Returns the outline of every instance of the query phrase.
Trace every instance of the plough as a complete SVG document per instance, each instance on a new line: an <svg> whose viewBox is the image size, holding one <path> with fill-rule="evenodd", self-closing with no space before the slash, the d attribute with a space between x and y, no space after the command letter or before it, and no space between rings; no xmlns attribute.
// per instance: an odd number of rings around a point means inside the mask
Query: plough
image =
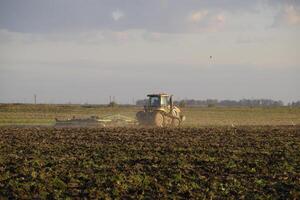
<svg viewBox="0 0 300 200"><path fill-rule="evenodd" d="M103 117L93 116L86 118L77 118L74 116L71 118L65 120L55 119L55 127L105 127L124 126L130 126L137 125L137 121L136 119L125 116L123 115L117 114L115 115L108 115Z"/></svg>

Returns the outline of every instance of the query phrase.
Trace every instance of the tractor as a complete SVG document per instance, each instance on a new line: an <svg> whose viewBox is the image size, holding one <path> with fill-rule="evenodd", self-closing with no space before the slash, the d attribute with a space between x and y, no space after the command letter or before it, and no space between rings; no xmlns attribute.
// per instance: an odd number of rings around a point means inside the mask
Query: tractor
<svg viewBox="0 0 300 200"><path fill-rule="evenodd" d="M185 116L182 115L180 109L177 107L173 105L172 95L162 93L160 94L151 94L147 95L148 99L147 103L144 107L144 110L142 111L137 112L136 116L139 124L143 126L167 127L176 127L180 126L185 119Z"/></svg>

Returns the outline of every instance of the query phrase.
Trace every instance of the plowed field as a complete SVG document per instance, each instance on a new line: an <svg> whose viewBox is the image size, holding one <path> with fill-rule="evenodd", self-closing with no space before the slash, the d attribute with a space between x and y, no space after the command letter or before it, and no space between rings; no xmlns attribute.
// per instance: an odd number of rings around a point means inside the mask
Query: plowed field
<svg viewBox="0 0 300 200"><path fill-rule="evenodd" d="M246 127L230 128L224 127L200 128L162 129L110 128L94 129L88 128L68 129L40 128L0 128L0 198L72 198L149 198L153 199L178 198L202 198L222 199L226 198L241 199L300 199L300 127L276 127Z"/></svg>

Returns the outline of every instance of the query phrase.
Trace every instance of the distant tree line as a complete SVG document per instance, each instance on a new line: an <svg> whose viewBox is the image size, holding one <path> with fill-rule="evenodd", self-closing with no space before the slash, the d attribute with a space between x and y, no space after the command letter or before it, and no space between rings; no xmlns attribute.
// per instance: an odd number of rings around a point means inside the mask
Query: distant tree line
<svg viewBox="0 0 300 200"><path fill-rule="evenodd" d="M295 107L300 107L300 101L296 101L296 102L289 103L288 106Z"/></svg>
<svg viewBox="0 0 300 200"><path fill-rule="evenodd" d="M205 107L222 106L226 107L235 106L258 107L267 107L282 106L285 104L281 101L277 101L269 99L252 99L232 100L222 100L212 99L208 99L206 100L182 100L178 102L178 105L195 106L201 106Z"/></svg>
<svg viewBox="0 0 300 200"><path fill-rule="evenodd" d="M182 107L187 106L191 107L195 106L204 107L210 107L219 106L228 107L232 106L232 107L236 106L255 107L269 107L284 106L284 102L275 100L267 99L252 99L232 100L223 100L211 99L203 100L185 99L187 100L174 101L174 104ZM147 104L147 99L142 99L144 100L140 100L136 101L136 105L141 106L143 106ZM296 101L298 102L293 102L288 104L288 106L300 106L300 101Z"/></svg>

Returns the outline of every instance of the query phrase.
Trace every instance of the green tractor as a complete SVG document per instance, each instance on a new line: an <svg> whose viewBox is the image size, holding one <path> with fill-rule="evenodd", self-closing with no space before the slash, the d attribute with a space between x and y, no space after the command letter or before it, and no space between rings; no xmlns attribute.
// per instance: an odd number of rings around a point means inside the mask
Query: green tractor
<svg viewBox="0 0 300 200"><path fill-rule="evenodd" d="M136 116L139 124L143 126L169 127L176 127L180 126L185 119L185 116L182 115L180 109L177 107L173 105L172 95L164 94L151 94L147 95L148 99L148 103L144 106L144 110L142 111L137 112Z"/></svg>

